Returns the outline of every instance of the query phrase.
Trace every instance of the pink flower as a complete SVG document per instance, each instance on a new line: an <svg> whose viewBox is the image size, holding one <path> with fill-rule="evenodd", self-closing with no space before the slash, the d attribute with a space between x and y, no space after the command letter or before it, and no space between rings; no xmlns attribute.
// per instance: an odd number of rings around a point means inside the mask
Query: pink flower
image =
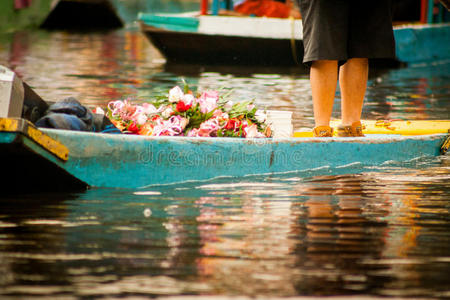
<svg viewBox="0 0 450 300"><path fill-rule="evenodd" d="M171 122L173 128L177 129L175 130L180 130L180 134L183 131L189 122L189 120L179 115L175 115L177 116L173 116L167 121Z"/></svg>
<svg viewBox="0 0 450 300"><path fill-rule="evenodd" d="M223 113L222 110L218 109L213 112L213 117L222 117Z"/></svg>
<svg viewBox="0 0 450 300"><path fill-rule="evenodd" d="M182 133L188 122L188 120L180 116L173 116L168 120L157 119L155 127L153 129L152 135L155 136L174 136L179 135Z"/></svg>
<svg viewBox="0 0 450 300"><path fill-rule="evenodd" d="M216 118L212 118L208 120L207 120L200 124L197 135L200 136L207 137L212 136L216 136L217 130L221 128L219 122L220 121Z"/></svg>
<svg viewBox="0 0 450 300"><path fill-rule="evenodd" d="M158 112L158 111L154 105L149 103L143 103L142 106L145 114L154 114Z"/></svg>
<svg viewBox="0 0 450 300"><path fill-rule="evenodd" d="M220 120L225 120L229 119L229 117L228 113L223 112L221 109L216 109L213 113L213 118L216 118Z"/></svg>
<svg viewBox="0 0 450 300"><path fill-rule="evenodd" d="M184 96L184 94L180 87L176 86L170 90L169 93L169 102L173 103L176 102L180 101Z"/></svg>
<svg viewBox="0 0 450 300"><path fill-rule="evenodd" d="M123 101L119 100L115 101L112 101L108 103L108 107L111 111L112 112L112 116L119 116L121 112L125 105L125 104Z"/></svg>
<svg viewBox="0 0 450 300"><path fill-rule="evenodd" d="M256 124L251 124L253 125L247 126L244 129L246 139L247 138L257 138L266 137L262 133L258 131Z"/></svg>
<svg viewBox="0 0 450 300"><path fill-rule="evenodd" d="M189 137L197 137L198 135L198 129L196 128L192 129L187 133L188 138Z"/></svg>
<svg viewBox="0 0 450 300"><path fill-rule="evenodd" d="M202 93L202 95L197 100L200 106L200 111L205 114L214 110L217 106L217 102L219 98L219 93L216 91L206 91Z"/></svg>
<svg viewBox="0 0 450 300"><path fill-rule="evenodd" d="M145 124L147 120L147 115L145 114L145 110L143 106L139 106L139 105L134 107L134 113L130 116L131 120L135 122L136 124L141 125Z"/></svg>
<svg viewBox="0 0 450 300"><path fill-rule="evenodd" d="M129 121L133 119L133 117L132 117L136 110L136 107L126 100L122 101L121 100L117 100L117 101L110 102L108 105L109 108L112 112L112 116L114 117L118 117L122 120L125 121Z"/></svg>

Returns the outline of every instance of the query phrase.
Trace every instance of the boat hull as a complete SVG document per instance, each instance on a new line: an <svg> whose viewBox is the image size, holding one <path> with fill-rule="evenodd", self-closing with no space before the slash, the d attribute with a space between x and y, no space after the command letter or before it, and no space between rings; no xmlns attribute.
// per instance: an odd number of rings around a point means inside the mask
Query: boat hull
<svg viewBox="0 0 450 300"><path fill-rule="evenodd" d="M211 16L189 17L182 15L162 15L140 14L141 30L154 45L165 57L168 63L178 63L248 65L271 66L296 66L301 64L303 58L302 29L301 21L296 20L268 18ZM373 62L393 63L398 62L412 64L432 63L450 60L450 23L443 24L429 24L394 26L394 34L396 42L396 59L378 60Z"/></svg>
<svg viewBox="0 0 450 300"><path fill-rule="evenodd" d="M291 46L292 40L249 37L197 34L198 33L183 33L172 31L154 30L145 26L144 32L146 36L156 47L167 60L170 63L187 63L194 64L199 63L211 65L248 65L271 66L291 66L301 64L301 57L303 57L303 45L301 41L295 39L295 51Z"/></svg>
<svg viewBox="0 0 450 300"><path fill-rule="evenodd" d="M357 163L363 166L376 166L389 161L404 162L418 157L439 155L440 148L446 138L446 134L441 134L409 137L403 136L384 135L362 138L308 138L262 139L168 137L146 137L130 135L120 135L88 133L46 129L42 131L69 148L69 159L65 162L56 162L59 166L75 177L91 186L138 189L153 185L168 184L197 180L205 180L223 176L237 177L251 175L301 171L324 167L335 168Z"/></svg>
<svg viewBox="0 0 450 300"><path fill-rule="evenodd" d="M302 32L302 25L301 20L268 18L217 16L197 16L190 14L174 14L170 15L148 14L139 14L141 29L150 40L160 51L165 57L169 63L197 63L219 65L247 65L270 66L293 66L301 64L303 55Z"/></svg>
<svg viewBox="0 0 450 300"><path fill-rule="evenodd" d="M448 62L450 59L450 23L443 23L445 24L423 25L418 25L400 26L394 29L394 34L396 42L396 55L398 60L412 65L433 62Z"/></svg>
<svg viewBox="0 0 450 300"><path fill-rule="evenodd" d="M31 192L40 191L51 191L84 190L88 185L72 175L64 167L68 157L69 150L63 145L47 136L37 129L30 123L22 119L0 119L0 148L2 168L4 174L0 186L3 195Z"/></svg>
<svg viewBox="0 0 450 300"><path fill-rule="evenodd" d="M450 139L446 133L411 136L381 134L352 138L271 138L253 139L231 138L167 137L150 137L122 134L107 134L51 129L39 129L25 119L3 118L0 121L0 150L3 168L7 174L6 179L1 181L1 191L10 193L39 190L65 190L82 189L89 186L96 187L141 189L152 185L173 184L189 181L206 180L225 176L230 177L304 171L327 167L333 169L356 164L360 166L376 166L390 161L405 162L419 157L440 155L441 147L450 144Z"/></svg>
<svg viewBox="0 0 450 300"><path fill-rule="evenodd" d="M41 26L46 29L83 30L116 29L125 26L115 7L110 0L59 0Z"/></svg>

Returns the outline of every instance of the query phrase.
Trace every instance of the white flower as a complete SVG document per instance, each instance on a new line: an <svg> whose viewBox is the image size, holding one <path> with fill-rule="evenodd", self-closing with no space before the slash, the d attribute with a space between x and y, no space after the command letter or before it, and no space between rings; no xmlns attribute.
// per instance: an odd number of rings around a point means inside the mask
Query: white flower
<svg viewBox="0 0 450 300"><path fill-rule="evenodd" d="M173 112L172 106L171 108L170 106L166 108L161 114L162 117L167 119L168 118L170 117Z"/></svg>
<svg viewBox="0 0 450 300"><path fill-rule="evenodd" d="M189 94L185 94L183 97L182 101L183 101L186 106L192 105L194 103L195 99L193 95Z"/></svg>
<svg viewBox="0 0 450 300"><path fill-rule="evenodd" d="M143 103L142 106L143 109L145 114L154 114L158 112L156 108L153 104L147 103Z"/></svg>
<svg viewBox="0 0 450 300"><path fill-rule="evenodd" d="M225 102L224 109L227 110L231 110L232 106L233 106L233 102L231 100L229 101L226 103Z"/></svg>
<svg viewBox="0 0 450 300"><path fill-rule="evenodd" d="M147 121L147 116L145 114L141 113L137 115L136 119L136 123L139 125L144 125Z"/></svg>
<svg viewBox="0 0 450 300"><path fill-rule="evenodd" d="M261 123L265 123L267 119L267 115L264 111L260 110L257 110L255 113L255 117L257 121Z"/></svg>
<svg viewBox="0 0 450 300"><path fill-rule="evenodd" d="M183 98L184 94L180 87L176 86L170 90L169 93L169 102L173 102L172 103L180 101Z"/></svg>
<svg viewBox="0 0 450 300"><path fill-rule="evenodd" d="M96 107L93 112L96 114L105 115L105 111L101 108L100 107Z"/></svg>

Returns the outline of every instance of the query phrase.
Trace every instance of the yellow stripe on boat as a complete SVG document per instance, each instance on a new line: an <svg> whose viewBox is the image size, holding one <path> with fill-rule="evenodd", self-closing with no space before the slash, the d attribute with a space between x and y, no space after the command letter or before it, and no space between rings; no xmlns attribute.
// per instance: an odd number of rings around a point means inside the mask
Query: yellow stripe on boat
<svg viewBox="0 0 450 300"><path fill-rule="evenodd" d="M363 134L386 134L409 135L422 135L444 133L448 133L450 128L450 120L418 120L410 121L396 120L392 121L382 120L362 120L363 128ZM294 131L294 137L312 137L312 131ZM339 120L334 120L330 122L330 126L334 128L334 134L337 135L337 128L341 121Z"/></svg>
<svg viewBox="0 0 450 300"><path fill-rule="evenodd" d="M54 155L63 161L67 161L69 154L69 150L66 146L50 137L35 127L32 123L28 121L23 119L7 118L0 118L0 132L19 132L29 137L35 142Z"/></svg>

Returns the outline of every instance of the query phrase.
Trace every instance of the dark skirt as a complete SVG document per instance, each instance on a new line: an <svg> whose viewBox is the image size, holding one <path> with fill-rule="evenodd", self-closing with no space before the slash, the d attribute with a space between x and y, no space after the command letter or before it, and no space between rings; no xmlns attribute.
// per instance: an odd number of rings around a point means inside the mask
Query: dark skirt
<svg viewBox="0 0 450 300"><path fill-rule="evenodd" d="M302 16L304 52L303 62L309 65L315 60L337 60L342 64L350 58L395 58L395 44L392 25L392 8L390 0L300 0L299 6Z"/></svg>

